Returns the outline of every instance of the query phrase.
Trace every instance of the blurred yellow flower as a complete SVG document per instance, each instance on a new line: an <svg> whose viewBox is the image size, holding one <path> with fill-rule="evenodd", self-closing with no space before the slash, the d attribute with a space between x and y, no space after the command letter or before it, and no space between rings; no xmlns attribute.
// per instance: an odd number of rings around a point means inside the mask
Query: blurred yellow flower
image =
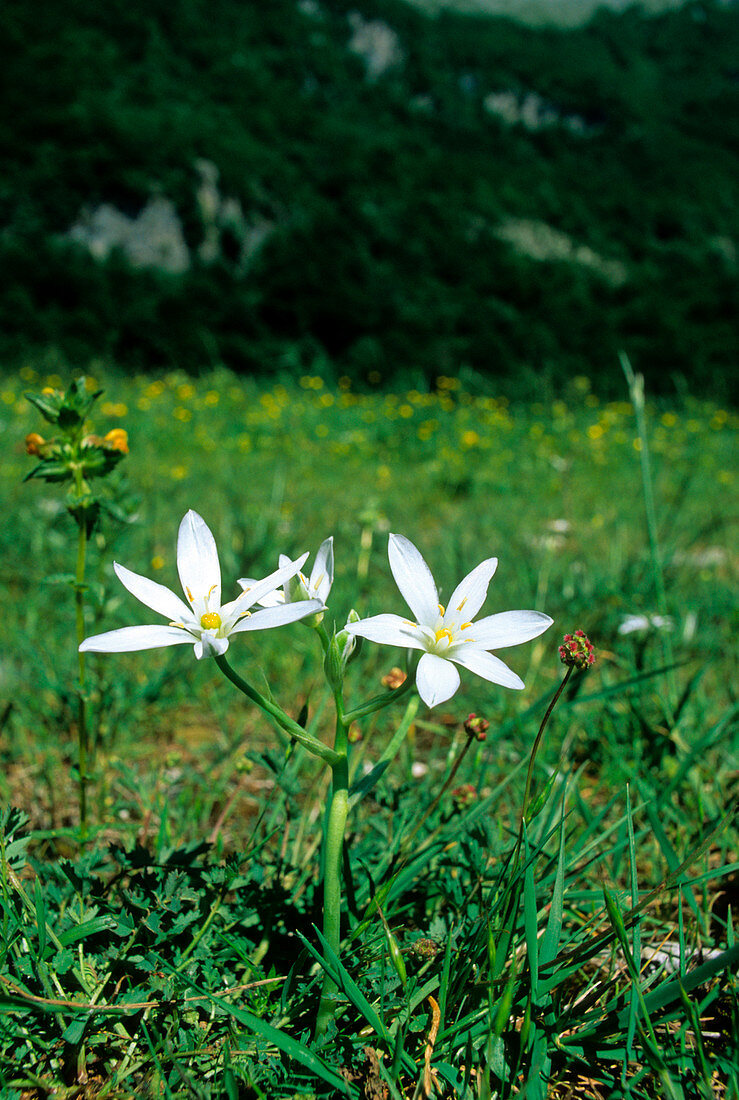
<svg viewBox="0 0 739 1100"><path fill-rule="evenodd" d="M127 431L121 428L117 428L109 431L104 437L104 441L111 449L119 451L125 454L129 454L128 435Z"/></svg>

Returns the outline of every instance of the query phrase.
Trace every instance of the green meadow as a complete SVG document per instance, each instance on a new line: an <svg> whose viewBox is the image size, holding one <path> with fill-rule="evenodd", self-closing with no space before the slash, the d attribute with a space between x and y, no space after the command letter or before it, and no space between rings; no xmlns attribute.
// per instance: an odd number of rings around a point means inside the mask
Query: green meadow
<svg viewBox="0 0 739 1100"><path fill-rule="evenodd" d="M483 614L528 607L550 614L555 624L534 641L501 654L526 683L522 693L497 687L464 670L458 694L430 712L421 705L393 761L351 815L345 838L341 959L320 939L321 829L329 778L324 767L231 688L210 660L194 661L189 647L88 656L89 836L81 840L78 813L74 523L65 509L63 486L24 478L34 466L23 440L45 426L23 393L68 383L28 366L0 380L1 592L10 625L0 664L3 961L0 970L0 1077L4 1097L455 1097L739 1097L736 912L739 859L734 671L736 542L732 540L737 415L704 399L646 401L641 428L624 379L622 400L605 402L580 375L562 386L559 398L521 404L493 392L467 393L456 378L439 377L423 391L357 393L348 378L253 382L229 373L127 376L103 370L95 380L105 391L91 415L95 431L127 430L130 451L105 484L111 503L87 549L86 633L159 620L117 582L113 560L179 592L175 548L178 525L189 508L201 513L218 543L225 600L237 595L237 577L262 577L276 568L279 553L296 557L333 535L337 570L325 620L341 629L349 613L407 612L387 564L388 532L404 534L422 551L444 596L485 557L499 557ZM331 697L315 632L300 622L231 640L231 665L320 740L332 743ZM402 717L395 703L351 727L350 775L356 785L376 765ZM406 661L400 651L366 641L345 676L349 701L387 690L381 680ZM565 673L557 653L563 634L581 629L596 645L596 666L571 676L544 731L527 783L527 769L544 714ZM325 970L341 990L336 1022L317 1040L312 1023ZM491 723L485 741L468 740L462 723L472 711ZM521 829L524 787L532 799Z"/></svg>

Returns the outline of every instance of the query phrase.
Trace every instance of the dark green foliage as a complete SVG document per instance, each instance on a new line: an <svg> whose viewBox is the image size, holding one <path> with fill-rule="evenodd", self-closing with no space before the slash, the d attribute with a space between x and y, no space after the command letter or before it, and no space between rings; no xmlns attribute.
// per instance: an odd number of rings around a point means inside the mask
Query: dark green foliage
<svg viewBox="0 0 739 1100"><path fill-rule="evenodd" d="M736 293L737 59L739 55L739 13L702 2L649 19L634 8L619 16L603 12L578 30L530 29L503 19L427 18L398 0L365 0L363 17L384 19L398 32L405 64L368 83L362 61L347 49L353 4L330 0L311 16L287 0L257 6L229 0L96 4L81 0L72 6L10 5L0 65L5 83L0 138L5 166L0 184L0 261L11 275L0 294L0 347L8 358L53 345L73 362L103 355L131 368L173 366L197 369L222 361L243 372L320 368L363 381L472 371L525 388L574 373L597 375L603 393L619 384L602 366L624 347L655 388L672 389L681 378L725 396L737 348L730 314ZM62 236L84 208L110 202L132 216L159 190L175 202L195 262L183 276L131 270L114 254L101 269ZM270 220L274 231L244 268L224 231L221 260L206 267L195 254L202 235L194 162L204 156L219 167L222 194L238 197L246 213ZM528 259L495 234L506 217L543 222L627 271L622 286L582 262ZM535 131L506 126L482 106L486 94L507 89L537 96L585 122L585 135L559 125Z"/></svg>

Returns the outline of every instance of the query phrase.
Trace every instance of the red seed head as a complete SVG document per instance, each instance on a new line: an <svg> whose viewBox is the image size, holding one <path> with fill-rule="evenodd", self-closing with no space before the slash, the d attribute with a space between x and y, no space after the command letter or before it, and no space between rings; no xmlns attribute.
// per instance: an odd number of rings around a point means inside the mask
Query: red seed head
<svg viewBox="0 0 739 1100"><path fill-rule="evenodd" d="M486 732L489 727L489 721L484 718L471 712L464 723L464 729L470 737L474 737L479 741L485 741L486 737Z"/></svg>
<svg viewBox="0 0 739 1100"><path fill-rule="evenodd" d="M559 648L559 655L562 662L566 666L584 670L594 665L595 661L594 647L585 633L580 629L571 634L565 634L563 643Z"/></svg>

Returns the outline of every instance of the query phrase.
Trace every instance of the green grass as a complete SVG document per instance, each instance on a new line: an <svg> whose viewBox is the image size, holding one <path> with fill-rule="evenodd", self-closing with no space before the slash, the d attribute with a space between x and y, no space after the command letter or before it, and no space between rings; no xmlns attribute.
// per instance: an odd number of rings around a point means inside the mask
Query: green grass
<svg viewBox="0 0 739 1100"><path fill-rule="evenodd" d="M95 753L90 793L94 841L79 852L76 823L74 594L65 578L74 568L74 529L55 485L21 481L33 463L23 452L24 435L44 428L21 394L49 382L30 369L0 382L2 515L0 590L10 628L0 669L4 801L26 816L7 815L1 891L4 963L0 973L0 1076L9 1097L57 1095L250 1097L412 1095L428 1058L441 1096L739 1096L735 939L737 746L731 685L735 551L729 526L736 416L704 401L645 408L663 596L645 518L637 426L629 402L603 404L578 377L554 404L524 406L462 392L454 379L439 379L435 391L366 396L327 388L317 376L267 388L221 373L194 379L105 377L94 429L127 428L131 445L118 484L131 521L107 520L90 551L89 633L153 619L115 580L112 559L177 589L174 549L178 522L189 507L201 512L217 538L226 595L238 576L265 574L281 552L296 555L334 534L338 572L329 607L340 625L352 605L363 615L404 608L387 566L386 531L404 533L419 546L445 592L485 556L500 557L485 610L531 607L552 614L556 625L535 642L503 654L527 684L523 694L494 688L466 673L453 701L417 719L399 757L349 822L342 960L320 941L320 818L327 778L302 749L291 752L206 661L194 663L188 649L90 657L90 714ZM309 730L330 738L330 712L314 635L299 624L232 645L232 664L295 717L306 704ZM514 859L528 757L546 706L562 676L556 652L562 633L586 630L599 652L596 669L572 680L549 725L534 768L533 797L541 804ZM321 967L330 969L346 997L337 1029L319 1048L310 1039ZM491 720L488 740L471 746L453 782L474 784L477 800L459 809L448 790L434 803L464 744L461 722L471 710ZM366 698L401 655L368 643L350 670L349 697ZM401 715L385 712L363 723L352 766L357 776L378 757ZM625 615L660 613L663 601L672 620L670 677L660 630L618 633ZM409 976L404 990L394 962L400 950ZM441 1013L433 1050L428 1046L435 1008ZM662 965L672 950L678 970Z"/></svg>

